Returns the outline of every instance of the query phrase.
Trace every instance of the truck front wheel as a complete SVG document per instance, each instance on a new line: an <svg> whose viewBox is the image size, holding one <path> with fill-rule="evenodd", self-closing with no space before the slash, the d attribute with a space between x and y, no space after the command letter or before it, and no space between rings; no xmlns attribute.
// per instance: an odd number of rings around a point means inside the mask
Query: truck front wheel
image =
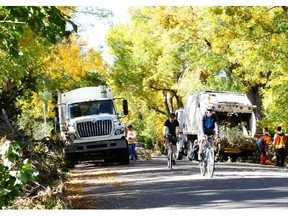
<svg viewBox="0 0 288 216"><path fill-rule="evenodd" d="M77 163L77 160L75 155L73 154L65 154L65 159L64 157L65 164L67 168L74 168Z"/></svg>
<svg viewBox="0 0 288 216"><path fill-rule="evenodd" d="M130 161L129 158L129 151L128 147L124 149L121 149L118 156L118 160L121 165L128 165Z"/></svg>

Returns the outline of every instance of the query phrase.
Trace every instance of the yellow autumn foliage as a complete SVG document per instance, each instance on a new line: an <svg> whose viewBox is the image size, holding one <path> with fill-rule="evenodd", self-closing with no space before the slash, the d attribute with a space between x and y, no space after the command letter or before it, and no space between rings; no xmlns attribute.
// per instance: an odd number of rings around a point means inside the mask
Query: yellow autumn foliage
<svg viewBox="0 0 288 216"><path fill-rule="evenodd" d="M84 50L83 51L81 47L85 46L85 42L77 39L75 36L71 36L68 41L67 39L62 42L51 49L51 55L46 57L43 61L43 63L45 66L45 70L46 74L54 80L65 79L64 83L63 81L64 88L69 88L69 80L73 80L79 83L83 77L89 73L98 73L105 76L107 72L108 65L103 59L100 52L96 50L92 49Z"/></svg>

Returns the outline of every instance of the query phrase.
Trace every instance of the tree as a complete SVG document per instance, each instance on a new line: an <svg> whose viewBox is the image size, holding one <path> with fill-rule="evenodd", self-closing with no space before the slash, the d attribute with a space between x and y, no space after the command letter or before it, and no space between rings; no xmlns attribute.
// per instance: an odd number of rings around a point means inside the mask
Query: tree
<svg viewBox="0 0 288 216"><path fill-rule="evenodd" d="M33 6L21 7L13 7L1 6L0 9L0 36L2 48L8 50L11 55L15 56L22 52L18 45L18 40L23 36L24 30L27 26L36 36L40 36L46 38L50 43L55 43L59 40L57 39L65 36L65 31L66 23L70 17L62 13L58 8L54 6L48 7L37 7ZM75 31L77 31L77 26L73 25Z"/></svg>
<svg viewBox="0 0 288 216"><path fill-rule="evenodd" d="M285 78L287 63L285 65L286 51L287 12L286 7L143 7L131 9L131 22L124 25L118 25L112 28L107 37L109 45L115 57L109 80L110 84L116 89L134 100L140 100L145 101L146 107L153 108L156 112L164 114L181 106L187 95L200 90L227 90L246 93L257 107L257 115L261 118L267 117L266 122L278 121L286 125L285 121L286 111L279 113L279 106L272 103L270 97L282 104L286 103ZM274 94L279 89L284 95L280 98ZM169 98L177 99L169 105Z"/></svg>
<svg viewBox="0 0 288 216"><path fill-rule="evenodd" d="M80 47L85 43L76 37L77 27L70 19L73 15L74 11L74 7L0 7L0 25L1 31L0 35L2 46L0 43L0 70L1 68L0 80L2 84L2 88L0 88L1 108L5 110L8 118L12 123L13 127L21 126L26 129L30 128L37 122L43 119L43 102L40 97L41 93L46 87L46 91L56 92L56 89L64 90L89 85L105 84L105 76L107 68L107 64L102 58L102 53L92 49L84 50ZM66 27L67 22L71 24L73 28L67 32ZM52 115L52 104L48 113L48 117ZM5 123L1 117L0 126ZM2 131L1 135L5 135L7 131ZM108 15L101 11L102 16ZM22 111L25 115L21 116Z"/></svg>

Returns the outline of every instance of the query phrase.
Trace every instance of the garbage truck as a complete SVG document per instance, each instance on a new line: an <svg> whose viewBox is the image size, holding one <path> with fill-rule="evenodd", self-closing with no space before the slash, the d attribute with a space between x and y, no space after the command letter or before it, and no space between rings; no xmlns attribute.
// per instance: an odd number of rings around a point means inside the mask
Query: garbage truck
<svg viewBox="0 0 288 216"><path fill-rule="evenodd" d="M256 106L251 103L246 94L236 92L214 91L201 91L187 96L186 101L183 108L176 111L176 116L180 125L180 131L182 131L184 137L185 143L181 148L177 148L177 155L180 155L180 160L182 155L186 155L189 160L197 159L197 155L200 134L199 125L208 105L209 104L214 106L214 110L218 116L220 128L220 135L230 131L225 129L236 127L240 128L244 139L252 140L256 132L256 119L254 109ZM226 155L241 155L242 153L247 154L252 154L253 150L250 143L245 146L234 146L226 143L225 145L219 145L218 154Z"/></svg>
<svg viewBox="0 0 288 216"><path fill-rule="evenodd" d="M129 164L129 153L128 144L125 138L126 136L126 131L124 123L120 121L121 117L120 113L117 112L115 100L120 99L122 100L123 115L128 115L128 103L126 99L122 98L114 98L113 94L111 89L105 86L97 86L93 87L88 87L78 88L67 92L61 93L59 90L57 95L58 99L56 110L57 110L55 120L60 131L60 138L65 144L64 150L66 166L73 167L80 161L99 160L103 160L106 162L118 162L121 164Z"/></svg>

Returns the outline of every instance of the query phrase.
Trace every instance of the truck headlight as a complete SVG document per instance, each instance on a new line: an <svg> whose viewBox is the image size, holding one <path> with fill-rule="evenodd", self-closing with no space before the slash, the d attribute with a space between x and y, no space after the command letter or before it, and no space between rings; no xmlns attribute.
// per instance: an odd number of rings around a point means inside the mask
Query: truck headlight
<svg viewBox="0 0 288 216"><path fill-rule="evenodd" d="M73 134L71 134L70 137L71 140L75 140L76 138L77 137Z"/></svg>
<svg viewBox="0 0 288 216"><path fill-rule="evenodd" d="M68 139L73 140L75 140L77 138L76 135L67 133L65 133L65 137L68 141Z"/></svg>
<svg viewBox="0 0 288 216"><path fill-rule="evenodd" d="M115 134L114 132L115 135L119 135L124 133L125 129L123 126L122 128L115 130Z"/></svg>

